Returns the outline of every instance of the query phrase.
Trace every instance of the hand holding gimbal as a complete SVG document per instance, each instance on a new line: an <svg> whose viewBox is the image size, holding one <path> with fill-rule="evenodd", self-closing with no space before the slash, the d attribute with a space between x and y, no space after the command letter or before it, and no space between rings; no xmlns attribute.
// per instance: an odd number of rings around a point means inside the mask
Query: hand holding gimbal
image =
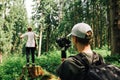
<svg viewBox="0 0 120 80"><path fill-rule="evenodd" d="M58 38L56 41L57 44L62 48L61 53L61 58L64 59L66 58L66 51L71 45L71 41L68 39L64 37L62 38Z"/></svg>

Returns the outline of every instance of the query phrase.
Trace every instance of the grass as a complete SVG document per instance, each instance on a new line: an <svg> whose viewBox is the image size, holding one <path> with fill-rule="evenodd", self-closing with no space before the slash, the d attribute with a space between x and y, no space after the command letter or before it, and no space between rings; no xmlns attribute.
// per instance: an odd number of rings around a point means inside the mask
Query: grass
<svg viewBox="0 0 120 80"><path fill-rule="evenodd" d="M109 51L105 49L95 49L92 51L96 51L95 52L102 55L103 57L110 56L111 51Z"/></svg>
<svg viewBox="0 0 120 80"><path fill-rule="evenodd" d="M22 68L25 64L26 62L25 56L19 55L21 54L17 54L15 55L3 56L4 58L2 59L4 59L2 64L0 64L0 72L1 70L0 76L0 80L16 80L16 78L18 78L21 73ZM60 57L61 52L56 50L54 51L47 52L40 56L41 57L36 57L36 61L35 59L37 65L39 65L45 70L53 74L55 74L55 71L59 64L61 64L61 55ZM92 51L95 51L97 53L102 55L106 62L108 62L119 67L120 67L120 62L119 58L120 59L119 55L114 55L110 56L110 50L109 52L106 48L98 49L97 48ZM72 55L76 54L77 53L73 51L71 52L72 51L69 52L67 51L68 56L71 55ZM73 52L75 54L70 54Z"/></svg>

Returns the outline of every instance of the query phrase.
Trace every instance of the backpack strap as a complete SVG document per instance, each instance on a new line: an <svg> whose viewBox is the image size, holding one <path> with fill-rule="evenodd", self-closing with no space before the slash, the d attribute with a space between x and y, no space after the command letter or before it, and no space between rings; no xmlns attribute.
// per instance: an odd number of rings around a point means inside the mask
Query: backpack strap
<svg viewBox="0 0 120 80"><path fill-rule="evenodd" d="M77 54L77 55L73 57L75 58L81 62L85 67L85 68L89 68L90 64L86 56L84 55L82 54L84 53L79 53L81 54Z"/></svg>

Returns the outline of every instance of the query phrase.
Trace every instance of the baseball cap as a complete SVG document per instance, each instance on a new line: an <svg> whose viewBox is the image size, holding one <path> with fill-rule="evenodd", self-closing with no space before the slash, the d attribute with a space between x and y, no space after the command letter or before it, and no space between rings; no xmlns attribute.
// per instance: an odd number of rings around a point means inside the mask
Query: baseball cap
<svg viewBox="0 0 120 80"><path fill-rule="evenodd" d="M85 39L88 31L92 32L93 35L92 28L90 27L91 26L85 23L78 23L74 25L71 32L68 36L69 36L71 35L76 36L80 38ZM91 36L92 36L92 35L91 34Z"/></svg>

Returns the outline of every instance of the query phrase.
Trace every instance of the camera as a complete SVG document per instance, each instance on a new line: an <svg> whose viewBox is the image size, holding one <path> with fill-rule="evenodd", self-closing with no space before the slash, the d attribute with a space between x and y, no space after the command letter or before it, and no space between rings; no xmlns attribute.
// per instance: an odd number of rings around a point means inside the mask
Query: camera
<svg viewBox="0 0 120 80"><path fill-rule="evenodd" d="M56 41L56 42L61 48L65 48L66 49L70 47L71 45L71 41L68 39L64 37L62 38L58 38Z"/></svg>

